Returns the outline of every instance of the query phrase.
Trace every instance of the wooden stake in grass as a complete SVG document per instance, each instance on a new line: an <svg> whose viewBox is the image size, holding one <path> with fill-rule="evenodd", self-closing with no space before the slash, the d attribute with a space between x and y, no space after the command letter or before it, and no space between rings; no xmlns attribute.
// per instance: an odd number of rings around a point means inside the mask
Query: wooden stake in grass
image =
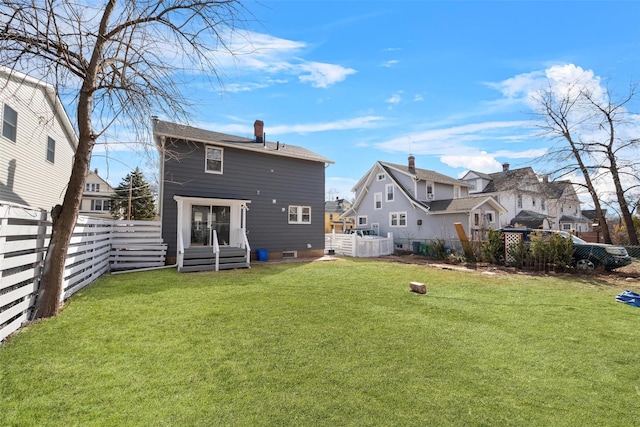
<svg viewBox="0 0 640 427"><path fill-rule="evenodd" d="M426 294L427 292L426 286L424 283L418 282L411 282L409 283L410 291L421 294Z"/></svg>

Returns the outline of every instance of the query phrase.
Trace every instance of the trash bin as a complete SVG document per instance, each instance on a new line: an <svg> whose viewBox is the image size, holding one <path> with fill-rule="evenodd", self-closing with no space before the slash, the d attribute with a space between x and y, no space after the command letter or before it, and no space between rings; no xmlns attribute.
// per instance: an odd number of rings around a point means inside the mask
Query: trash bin
<svg viewBox="0 0 640 427"><path fill-rule="evenodd" d="M412 241L413 250L413 254L415 255L419 255L420 253L420 247L421 243L418 241L414 241L413 243Z"/></svg>
<svg viewBox="0 0 640 427"><path fill-rule="evenodd" d="M268 250L266 249L257 249L256 252L256 256L258 261L267 261L268 259Z"/></svg>

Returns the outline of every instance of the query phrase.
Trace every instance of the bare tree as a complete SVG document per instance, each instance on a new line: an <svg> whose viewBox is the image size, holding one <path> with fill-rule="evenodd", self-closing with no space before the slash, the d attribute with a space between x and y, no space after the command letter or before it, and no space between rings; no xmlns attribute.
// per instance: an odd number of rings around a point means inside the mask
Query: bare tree
<svg viewBox="0 0 640 427"><path fill-rule="evenodd" d="M624 107L636 96L636 86L632 87L628 95L620 102L614 103L608 90L602 90L588 83L578 81L561 88L551 86L534 94L532 98L537 115L542 119L542 128L544 133L560 141L544 158L545 161L552 160L558 168L552 173L563 176L578 173L585 182L577 184L584 187L591 196L605 243L611 243L611 237L602 206L606 201L606 194L596 188L598 182L609 182L613 184L617 204L627 227L631 244L638 245L638 239L625 195L631 196L634 189L638 187L638 181L634 171L637 161L633 160L632 151L638 140L618 136L618 129L626 125L625 119L629 114ZM623 177L636 183L631 185L623 185Z"/></svg>
<svg viewBox="0 0 640 427"><path fill-rule="evenodd" d="M41 318L54 316L59 312L66 254L78 215L85 178L89 169L92 151L98 139L113 125L132 127L138 135L147 133L151 114L164 114L175 119L186 119L189 115L189 106L180 83L203 73L219 83L215 59L218 52L231 53L230 43L244 23L247 11L238 0L171 0L159 2L153 0L107 1L101 5L70 0L3 0L0 4L0 64L44 77L60 91L74 94L78 144L67 189L61 206L52 209L53 229L45 261L35 316Z"/></svg>

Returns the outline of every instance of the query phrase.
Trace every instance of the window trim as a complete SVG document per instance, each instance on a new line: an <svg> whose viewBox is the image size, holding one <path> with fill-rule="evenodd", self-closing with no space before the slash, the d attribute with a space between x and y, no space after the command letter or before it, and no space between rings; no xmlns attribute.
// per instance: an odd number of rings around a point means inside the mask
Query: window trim
<svg viewBox="0 0 640 427"><path fill-rule="evenodd" d="M14 143L18 142L17 141L17 137L18 115L18 111L12 108L12 107L5 103L3 108L2 125L2 136L8 140ZM11 123L6 120L7 112L7 108L15 114L15 123ZM12 127L12 137L5 135L5 126L7 125Z"/></svg>
<svg viewBox="0 0 640 427"><path fill-rule="evenodd" d="M435 198L435 183L432 181L427 181L425 185L426 199L429 200L434 200ZM431 192L429 192L429 188L431 188Z"/></svg>
<svg viewBox="0 0 640 427"><path fill-rule="evenodd" d="M205 145L205 173L213 174L217 174L219 175L223 174L224 154L224 148L219 146L211 145ZM208 162L209 160L208 155L209 149L216 150L220 151L220 170L210 170L208 166ZM216 161L213 158L212 161Z"/></svg>
<svg viewBox="0 0 640 427"><path fill-rule="evenodd" d="M400 211L398 212L390 212L389 215L389 225L390 227L399 228L406 228L408 223L407 216L407 212L405 211ZM396 220L396 224L392 223L394 222L394 216ZM404 224L402 224L402 219L404 219Z"/></svg>
<svg viewBox="0 0 640 427"><path fill-rule="evenodd" d="M367 226L368 224L368 216L366 215L360 215L362 216L358 216L356 220L356 227L361 226ZM363 220L363 222L360 221Z"/></svg>
<svg viewBox="0 0 640 427"><path fill-rule="evenodd" d="M311 206L295 205L289 205L288 210L288 224L299 224L306 225L311 224ZM292 221L292 208L295 209L295 213L296 219ZM305 221L305 216L309 217ZM308 212L305 215L305 210Z"/></svg>
<svg viewBox="0 0 640 427"><path fill-rule="evenodd" d="M46 161L51 162L49 163L55 164L55 153L56 141L52 138L48 136L47 138L46 157Z"/></svg>
<svg viewBox="0 0 640 427"><path fill-rule="evenodd" d="M393 202L395 199L395 188L394 184L386 184L385 187L385 202ZM391 191L388 190L391 189ZM391 198L388 197L390 196Z"/></svg>
<svg viewBox="0 0 640 427"><path fill-rule="evenodd" d="M375 193L374 194L374 210L381 210L382 208L383 193L381 192L377 192ZM379 200L377 199L379 196Z"/></svg>

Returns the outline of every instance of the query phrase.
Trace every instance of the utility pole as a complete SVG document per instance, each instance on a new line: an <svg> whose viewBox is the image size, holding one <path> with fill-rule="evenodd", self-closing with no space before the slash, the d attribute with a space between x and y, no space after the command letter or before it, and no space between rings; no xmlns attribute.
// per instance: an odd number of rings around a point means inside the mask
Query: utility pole
<svg viewBox="0 0 640 427"><path fill-rule="evenodd" d="M131 218L131 214L132 196L132 177L130 177L129 193L128 202L128 211L127 220L130 220Z"/></svg>

